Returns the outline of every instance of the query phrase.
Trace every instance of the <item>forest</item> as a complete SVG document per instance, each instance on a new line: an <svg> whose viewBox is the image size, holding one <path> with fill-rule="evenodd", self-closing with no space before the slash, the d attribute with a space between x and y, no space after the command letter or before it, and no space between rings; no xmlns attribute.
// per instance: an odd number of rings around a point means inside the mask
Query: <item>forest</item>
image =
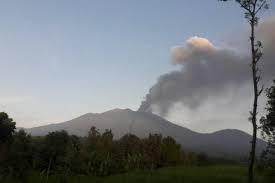
<svg viewBox="0 0 275 183"><path fill-rule="evenodd" d="M136 169L153 169L166 166L175 166L184 165L189 166L202 163L207 160L206 154L196 154L192 152L185 152L177 142L171 137L163 137L159 134L150 134L146 139L141 139L132 134L125 135L119 139L114 139L111 130L106 129L104 133L100 133L95 127L91 127L86 137L79 137L74 135L70 135L65 131L61 131L51 132L44 137L32 137L23 130L15 131L15 123L11 120L6 113L0 113L1 125L1 152L0 167L1 175L21 178L33 171L40 172L42 176L48 176L54 174L75 175L88 175L105 176L113 174L121 173Z"/></svg>
<svg viewBox="0 0 275 183"><path fill-rule="evenodd" d="M235 177L234 172L237 171L243 172L242 161L238 160L229 160L209 157L203 153L195 153L186 150L182 147L171 137L164 137L160 134L150 134L147 138L141 139L132 134L125 135L118 139L114 139L112 131L107 129L101 134L95 127L91 127L87 136L81 137L70 135L65 131L57 131L48 133L46 136L32 136L28 134L22 129L16 130L16 124L7 114L2 112L0 115L1 148L0 155L0 180L6 182L14 181L23 182L33 182L36 176L37 182L69 182L70 178L75 177L79 177L87 181L94 180L102 180L98 178L110 177L109 179L115 182L121 182L111 176L130 174L130 182L138 180L137 177L148 180L148 175L157 182L161 180L157 172L167 172L166 181L173 179L177 171L181 170L190 176L197 171L202 175L207 174L217 178L215 174L219 172L227 174L231 172L230 177L239 181L239 177ZM259 161L258 168L266 171L270 165ZM144 173L132 174L139 171L143 171ZM79 178L73 178L76 182ZM169 167L174 167L174 169L169 169ZM265 162L271 162L270 160Z"/></svg>

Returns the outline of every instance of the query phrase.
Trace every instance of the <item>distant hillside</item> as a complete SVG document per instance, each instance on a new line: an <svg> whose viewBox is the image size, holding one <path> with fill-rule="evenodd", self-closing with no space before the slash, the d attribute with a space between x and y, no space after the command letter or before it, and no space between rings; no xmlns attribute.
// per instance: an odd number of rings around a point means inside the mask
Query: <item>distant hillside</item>
<svg viewBox="0 0 275 183"><path fill-rule="evenodd" d="M132 133L140 137L144 137L151 133L160 133L164 136L172 136L177 142L181 144L184 149L197 152L204 152L211 156L232 158L239 157L247 157L250 147L249 143L251 139L251 136L243 131L230 129L218 131L214 133L204 134L195 132L183 127L174 124L156 115L149 113L134 111L127 109L115 109L113 110L98 114L89 113L69 121L61 123L26 129L27 132L37 136L46 135L48 132L60 130L65 130L69 133L81 136L85 136L92 125L98 128L101 132L105 129L112 129L112 130L116 139L128 133ZM265 142L259 139L258 140L258 147L257 152L258 154L265 148Z"/></svg>

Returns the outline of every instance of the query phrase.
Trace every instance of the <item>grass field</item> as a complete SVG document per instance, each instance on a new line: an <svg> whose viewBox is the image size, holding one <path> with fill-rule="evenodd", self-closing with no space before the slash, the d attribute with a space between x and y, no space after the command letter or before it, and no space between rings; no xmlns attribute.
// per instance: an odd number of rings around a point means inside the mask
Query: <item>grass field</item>
<svg viewBox="0 0 275 183"><path fill-rule="evenodd" d="M125 174L116 175L105 177L74 176L61 179L60 177L50 177L47 183L89 183L93 182L98 183L186 183L204 183L208 182L215 183L243 183L247 182L246 171L246 167L234 166L206 166L204 167L177 167L165 168L152 171L138 171ZM261 182L266 183L271 182L275 183L275 177L270 176L263 172L257 172L256 182ZM33 183L38 182L46 182L45 178L41 180L40 176L33 176L29 177L28 181ZM14 181L16 180L7 180L3 183L17 183L22 182L22 180Z"/></svg>

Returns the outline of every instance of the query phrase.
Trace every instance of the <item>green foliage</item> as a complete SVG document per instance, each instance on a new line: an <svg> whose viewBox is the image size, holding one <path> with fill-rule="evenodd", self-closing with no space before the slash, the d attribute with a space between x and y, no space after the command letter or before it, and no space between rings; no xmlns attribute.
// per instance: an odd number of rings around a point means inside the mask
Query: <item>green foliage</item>
<svg viewBox="0 0 275 183"><path fill-rule="evenodd" d="M8 152L5 157L5 158L1 163L1 170L2 174L10 176L17 177L21 178L27 176L31 167L32 158L31 137L23 130L19 130L21 131L16 132L13 137L13 141L8 148Z"/></svg>
<svg viewBox="0 0 275 183"><path fill-rule="evenodd" d="M162 147L161 162L165 163L163 164L166 165L174 165L174 166L182 163L183 155L180 145L176 143L176 142L173 138L168 136L169 137L163 138L162 143Z"/></svg>
<svg viewBox="0 0 275 183"><path fill-rule="evenodd" d="M3 113L5 112L0 112L0 145L4 143L9 142L12 138L12 136L16 128L15 126L16 124L11 117L10 119L8 115L9 114Z"/></svg>
<svg viewBox="0 0 275 183"><path fill-rule="evenodd" d="M261 119L262 128L264 133L268 136L274 136L275 138L275 79L273 82L273 86L272 86L266 90L266 94L268 101L267 99L266 109L267 113L266 116Z"/></svg>
<svg viewBox="0 0 275 183"><path fill-rule="evenodd" d="M267 114L263 117L262 117L260 121L262 126L262 134L265 139L267 139L268 143L267 149L263 152L262 158L264 162L263 161L264 166L270 167L274 169L275 169L275 79L273 82L273 86L272 86L266 90L267 101L266 108Z"/></svg>
<svg viewBox="0 0 275 183"><path fill-rule="evenodd" d="M5 112L0 112L0 173L4 175L11 174L12 170L13 170L13 166L11 166L12 162L8 161L9 160L14 160L11 158L14 152L14 150L13 150L15 146L11 146L10 144L12 143L14 132L16 128L15 125L16 123L12 120L14 119L9 118L8 114L4 113ZM17 143L17 140L14 142Z"/></svg>
<svg viewBox="0 0 275 183"><path fill-rule="evenodd" d="M43 150L41 154L43 157L45 168L49 170L50 171L52 170L56 172L65 172L67 167L66 156L68 152L68 148L70 143L70 138L66 131L59 131L55 132L51 132L45 137L42 150Z"/></svg>

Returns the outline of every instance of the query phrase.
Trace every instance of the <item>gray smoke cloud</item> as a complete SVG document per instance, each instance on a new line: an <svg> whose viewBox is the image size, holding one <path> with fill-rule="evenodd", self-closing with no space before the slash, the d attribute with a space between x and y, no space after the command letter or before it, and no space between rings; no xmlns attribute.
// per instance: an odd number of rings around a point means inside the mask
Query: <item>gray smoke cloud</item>
<svg viewBox="0 0 275 183"><path fill-rule="evenodd" d="M249 83L251 79L250 69L249 66L250 60L249 51L245 54L239 51L228 48L221 48L214 45L207 39L199 37L192 37L186 41L183 45L176 46L171 49L171 60L173 64L180 65L180 69L160 76L157 80L156 84L152 86L141 105L140 106L139 111L150 112L155 112L162 116L166 116L175 103L179 103L191 109L194 109L203 104L207 99L221 95L229 89L238 88ZM274 78L275 74L275 16L259 25L257 32L257 38L263 42L264 47L263 52L264 52L262 69L263 77L263 83Z"/></svg>

